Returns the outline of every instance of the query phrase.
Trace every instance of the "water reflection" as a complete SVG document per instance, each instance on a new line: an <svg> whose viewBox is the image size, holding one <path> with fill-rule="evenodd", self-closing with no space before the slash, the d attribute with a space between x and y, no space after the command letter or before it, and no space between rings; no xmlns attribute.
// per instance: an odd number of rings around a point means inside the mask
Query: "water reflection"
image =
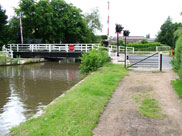
<svg viewBox="0 0 182 136"><path fill-rule="evenodd" d="M44 63L30 65L7 67L0 67L0 136L2 136L6 134L10 128L29 118L38 111L44 107L54 99L75 84L80 80L79 68L79 64L60 64L57 62L48 62Z"/></svg>
<svg viewBox="0 0 182 136"><path fill-rule="evenodd" d="M10 84L10 96L8 98L8 102L4 105L2 109L3 109L3 112L0 117L0 125L1 123L0 131L0 135L5 135L11 127L18 125L18 124L26 119L24 114L23 113L25 112L24 105L20 100L19 96L16 93L13 87L13 84Z"/></svg>

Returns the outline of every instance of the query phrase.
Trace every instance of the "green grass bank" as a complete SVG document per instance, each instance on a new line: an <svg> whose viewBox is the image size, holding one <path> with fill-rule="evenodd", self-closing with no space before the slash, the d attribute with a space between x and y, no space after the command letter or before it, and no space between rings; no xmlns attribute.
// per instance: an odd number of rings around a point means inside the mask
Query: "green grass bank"
<svg viewBox="0 0 182 136"><path fill-rule="evenodd" d="M41 116L27 121L27 122L23 123L16 127L11 129L10 136L92 136L92 131L95 127L99 120L99 116L100 116L112 95L115 89L118 85L120 80L126 75L127 75L127 71L121 65L117 65L108 63L101 68L96 71L90 74L79 84L71 89L71 91L67 91L64 96L59 98L55 100L54 104L50 104L44 109L45 113Z"/></svg>
<svg viewBox="0 0 182 136"><path fill-rule="evenodd" d="M171 83L173 87L179 96L181 100L182 98L182 78L181 80L179 79L178 79L176 80L171 81Z"/></svg>

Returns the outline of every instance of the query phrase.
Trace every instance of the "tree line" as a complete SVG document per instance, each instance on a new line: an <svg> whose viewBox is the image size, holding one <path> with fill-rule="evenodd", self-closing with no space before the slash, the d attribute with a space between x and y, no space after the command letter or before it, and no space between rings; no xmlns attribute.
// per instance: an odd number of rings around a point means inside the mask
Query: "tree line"
<svg viewBox="0 0 182 136"><path fill-rule="evenodd" d="M24 39L41 39L41 43L86 43L93 42L97 41L97 36L93 33L97 30L101 30L102 26L99 19L99 14L98 9L94 9L91 13L88 13L84 15L80 9L72 5L67 3L63 0L51 0L53 1L45 0L41 0L37 2L36 0L21 0L18 8L15 10L16 16L12 17L8 22L7 17L5 10L4 11L0 5L0 45L11 43L21 43L20 38L20 31L19 18L21 13L21 17L23 26L23 33Z"/></svg>
<svg viewBox="0 0 182 136"><path fill-rule="evenodd" d="M157 37L157 41L162 42L160 43L166 44L170 46L174 49L175 55L173 57L172 61L171 61L173 66L173 70L178 73L178 74L181 80L182 78L182 23L173 23L171 18L169 16L167 19L161 27L161 29Z"/></svg>
<svg viewBox="0 0 182 136"><path fill-rule="evenodd" d="M173 48L174 50L176 42L180 35L182 35L182 23L173 23L171 17L168 17L166 21L161 25L159 33L158 33L156 41L161 43L164 44L165 44Z"/></svg>

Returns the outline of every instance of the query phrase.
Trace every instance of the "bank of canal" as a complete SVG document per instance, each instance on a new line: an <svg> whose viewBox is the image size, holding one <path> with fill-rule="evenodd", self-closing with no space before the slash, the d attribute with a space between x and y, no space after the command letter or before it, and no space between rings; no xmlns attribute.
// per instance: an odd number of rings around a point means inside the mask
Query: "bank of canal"
<svg viewBox="0 0 182 136"><path fill-rule="evenodd" d="M39 135L48 136L92 136L92 131L95 127L98 122L99 118L112 95L115 89L118 85L120 80L127 74L127 72L122 65L116 65L109 63L104 66L97 71L90 74L83 80L69 91L65 92L64 96L58 98L45 108L43 114L37 118L34 118L12 129L8 136L41 136Z"/></svg>
<svg viewBox="0 0 182 136"><path fill-rule="evenodd" d="M80 81L79 64L74 63L70 63L66 64L67 63L51 62L46 62L42 63L38 63L29 65L9 66L0 67L0 136L3 136L8 133L10 128L17 125L21 122L26 120L30 118L37 112L41 110L48 104L57 97L67 90Z"/></svg>

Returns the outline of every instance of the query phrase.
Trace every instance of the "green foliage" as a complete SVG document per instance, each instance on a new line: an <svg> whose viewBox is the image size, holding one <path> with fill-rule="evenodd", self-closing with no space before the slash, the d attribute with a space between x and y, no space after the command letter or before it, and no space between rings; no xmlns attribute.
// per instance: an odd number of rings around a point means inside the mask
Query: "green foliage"
<svg viewBox="0 0 182 136"><path fill-rule="evenodd" d="M135 49L135 51L155 51L156 50L156 46L161 46L163 45L158 42L154 42L152 43L143 43L145 44L141 43L131 43L127 44L127 47L134 47Z"/></svg>
<svg viewBox="0 0 182 136"><path fill-rule="evenodd" d="M182 38L180 38L182 37L178 38L177 42L176 42L175 55L173 58L172 62L174 70L179 74L180 78L182 78Z"/></svg>
<svg viewBox="0 0 182 136"><path fill-rule="evenodd" d="M182 26L182 24L180 23L172 23L172 21L170 17L167 18L167 19L161 27L157 37L157 41L163 43L161 44L165 44L171 46L173 48L175 47L175 43L177 39L175 38L174 33L178 28Z"/></svg>
<svg viewBox="0 0 182 136"><path fill-rule="evenodd" d="M175 80L171 81L171 83L173 86L173 87L179 96L181 100L182 98L182 80L178 80L174 81Z"/></svg>
<svg viewBox="0 0 182 136"><path fill-rule="evenodd" d="M6 11L2 9L1 4L0 7L0 50L2 50L2 47L5 43L6 45L7 40L6 42L7 36L7 25L6 27L7 22L7 18L8 18L6 14L5 13Z"/></svg>
<svg viewBox="0 0 182 136"><path fill-rule="evenodd" d="M146 37L148 40L150 38L150 34L147 34Z"/></svg>
<svg viewBox="0 0 182 136"><path fill-rule="evenodd" d="M19 59L10 59L10 64L13 65L19 64Z"/></svg>
<svg viewBox="0 0 182 136"><path fill-rule="evenodd" d="M149 42L145 39L142 39L141 42L143 44L147 44Z"/></svg>
<svg viewBox="0 0 182 136"><path fill-rule="evenodd" d="M119 46L124 46L124 44L123 40L119 40Z"/></svg>
<svg viewBox="0 0 182 136"><path fill-rule="evenodd" d="M6 65L7 59L5 53L1 52L0 53L0 65Z"/></svg>
<svg viewBox="0 0 182 136"><path fill-rule="evenodd" d="M89 72L96 71L99 67L103 66L103 64L109 61L109 57L107 52L105 51L104 50L102 47L98 47L100 48L96 48L92 50L89 50L88 53L83 53L81 59L80 72L84 74L88 74Z"/></svg>
<svg viewBox="0 0 182 136"><path fill-rule="evenodd" d="M84 17L81 13L82 11L71 4L67 4L64 0L51 0L53 1L45 0L41 0L37 2L35 1L37 0L21 0L19 7L16 11L17 15L21 14L22 12L22 17L23 31L24 39L42 39L42 42L47 43L58 43L62 42L65 43L92 42L96 39L94 34L88 27L84 19ZM14 34L13 39L14 41L19 42L20 36L18 20L18 16L11 19L10 22L10 31Z"/></svg>
<svg viewBox="0 0 182 136"><path fill-rule="evenodd" d="M133 96L133 100L138 104L140 104L139 109L137 111L141 114L148 117L159 119L164 119L166 115L162 113L162 109L160 108L157 100L153 98L153 93L151 89L148 90L140 93L137 93L137 95Z"/></svg>
<svg viewBox="0 0 182 136"><path fill-rule="evenodd" d="M159 112L161 112L161 108L160 108L156 99L152 99L148 98L143 100L141 105L138 111L140 113L144 115L145 116L154 118L159 119L164 119L165 115L161 113Z"/></svg>
<svg viewBox="0 0 182 136"><path fill-rule="evenodd" d="M74 87L71 91L67 91L64 96L56 99L53 104L47 106L44 110L44 114L37 118L31 119L26 122L22 123L18 126L12 129L9 136L91 136L93 129L98 124L99 118L112 95L113 92L118 85L119 81L127 74L127 71L120 65L108 64L104 66L104 67L85 78L81 83Z"/></svg>
<svg viewBox="0 0 182 136"><path fill-rule="evenodd" d="M88 26L92 32L96 32L94 31L99 30L101 31L102 30L102 26L99 16L99 11L96 7L96 9L92 9L92 12L90 13L86 13L84 18Z"/></svg>
<svg viewBox="0 0 182 136"><path fill-rule="evenodd" d="M29 59L31 60L27 60L24 64L28 64L41 62L40 61L40 59L34 59L36 60Z"/></svg>
<svg viewBox="0 0 182 136"><path fill-rule="evenodd" d="M181 36L182 36L182 27L179 27L174 33L174 38L177 39Z"/></svg>

